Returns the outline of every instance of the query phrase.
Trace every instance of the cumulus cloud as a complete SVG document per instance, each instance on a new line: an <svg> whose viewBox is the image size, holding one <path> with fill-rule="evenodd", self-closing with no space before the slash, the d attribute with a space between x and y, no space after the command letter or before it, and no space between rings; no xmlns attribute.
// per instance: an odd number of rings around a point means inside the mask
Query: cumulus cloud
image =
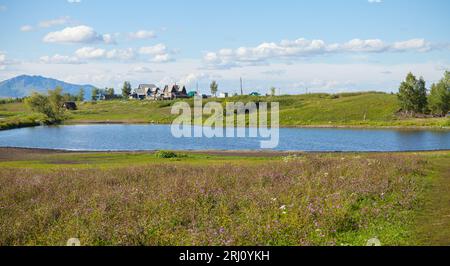
<svg viewBox="0 0 450 266"><path fill-rule="evenodd" d="M115 43L114 38L110 34L106 34L102 35L97 33L93 28L83 25L72 27L67 27L60 31L51 32L46 35L43 39L44 42L51 43L89 43L102 42L108 44Z"/></svg>
<svg viewBox="0 0 450 266"><path fill-rule="evenodd" d="M132 32L129 34L130 38L135 39L151 39L156 37L156 34L152 31L142 30L140 30L136 32Z"/></svg>
<svg viewBox="0 0 450 266"><path fill-rule="evenodd" d="M70 22L70 17L66 16L64 17L62 17L55 19L48 20L42 21L38 24L39 27L44 28L48 28L53 26L57 26L64 25Z"/></svg>
<svg viewBox="0 0 450 266"><path fill-rule="evenodd" d="M7 65L17 64L19 62L14 60L9 60L7 57L6 52L2 51L0 51L0 70L5 70Z"/></svg>
<svg viewBox="0 0 450 266"><path fill-rule="evenodd" d="M79 63L84 63L88 60L109 60L127 62L149 61L155 63L162 63L169 62L174 60L167 48L164 44L158 44L153 46L146 46L139 49L128 48L118 49L108 49L89 46L82 47L74 51L72 56L57 55L51 56L44 56L40 58L42 63L61 63L59 64L68 63L76 64Z"/></svg>
<svg viewBox="0 0 450 266"><path fill-rule="evenodd" d="M90 47L84 47L75 51L75 55L80 58L87 59L100 59L106 57L106 51L105 49Z"/></svg>
<svg viewBox="0 0 450 266"><path fill-rule="evenodd" d="M33 30L36 28L46 28L68 24L70 21L70 17L66 16L64 17L62 17L54 19L42 21L40 22L36 25L35 26L31 25L25 25L20 28L21 31L24 32L28 32Z"/></svg>
<svg viewBox="0 0 450 266"><path fill-rule="evenodd" d="M160 63L168 62L173 60L168 51L167 47L163 44L160 43L153 46L148 46L142 47L139 49L139 53L143 55L146 55L151 56L151 61L155 62Z"/></svg>
<svg viewBox="0 0 450 266"><path fill-rule="evenodd" d="M29 32L33 30L34 29L33 26L29 25L23 25L20 29L20 31L25 32Z"/></svg>
<svg viewBox="0 0 450 266"><path fill-rule="evenodd" d="M41 63L50 64L81 64L85 62L80 61L77 57L73 57L56 54L52 56L44 56L40 57L40 61Z"/></svg>
<svg viewBox="0 0 450 266"><path fill-rule="evenodd" d="M110 59L125 60L130 60L134 58L135 56L135 54L134 49L130 48L126 48L128 49L113 49L107 52L106 54L106 58Z"/></svg>
<svg viewBox="0 0 450 266"><path fill-rule="evenodd" d="M6 61L6 57L5 53L4 53L0 51L0 70L1 70L5 69Z"/></svg>
<svg viewBox="0 0 450 266"><path fill-rule="evenodd" d="M167 52L167 48L164 44L160 43L153 46L148 46L142 47L139 49L139 53L147 55L156 55L163 54Z"/></svg>
<svg viewBox="0 0 450 266"><path fill-rule="evenodd" d="M211 78L210 74L201 72L203 73L191 73L180 79L177 83L185 85L191 85L195 82L207 80Z"/></svg>
<svg viewBox="0 0 450 266"><path fill-rule="evenodd" d="M309 40L301 38L296 40L284 40L279 43L270 42L266 42L254 47L242 47L235 49L222 49L216 52L209 52L205 53L203 60L209 66L217 68L226 68L259 64L266 62L272 59L289 59L301 57L311 57L319 55L345 53L371 53L394 52L405 52L409 51L416 52L426 52L432 49L431 44L423 39L414 39L405 41L390 43L386 43L378 39L370 39L366 40L356 39L351 40L345 43L336 43L328 44L321 40Z"/></svg>
<svg viewBox="0 0 450 266"><path fill-rule="evenodd" d="M81 59L111 59L120 60L124 61L133 59L135 57L135 53L133 49L132 48L122 49L116 49L108 50L99 48L89 47L84 47L75 51L76 58L77 57Z"/></svg>

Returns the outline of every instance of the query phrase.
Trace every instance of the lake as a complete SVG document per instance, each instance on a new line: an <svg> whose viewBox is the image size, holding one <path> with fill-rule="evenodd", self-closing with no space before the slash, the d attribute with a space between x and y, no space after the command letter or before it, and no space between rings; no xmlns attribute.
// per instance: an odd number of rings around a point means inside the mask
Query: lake
<svg viewBox="0 0 450 266"><path fill-rule="evenodd" d="M169 125L135 125L113 124L102 124L100 125L80 125L44 126L0 131L0 147L18 147L75 150L103 151L146 150L260 150L260 139L256 138L174 138L171 133ZM316 128L280 128L280 141L278 147L273 150L286 151L413 151L450 149L450 130L360 129Z"/></svg>

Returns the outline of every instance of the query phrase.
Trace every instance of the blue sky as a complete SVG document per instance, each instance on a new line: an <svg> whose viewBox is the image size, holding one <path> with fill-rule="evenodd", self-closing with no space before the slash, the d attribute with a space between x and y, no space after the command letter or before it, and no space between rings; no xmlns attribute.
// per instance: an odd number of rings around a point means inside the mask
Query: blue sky
<svg viewBox="0 0 450 266"><path fill-rule="evenodd" d="M265 93L271 85L278 87L285 93L301 93L305 90L334 92L339 91L374 90L393 91L409 70L424 77L429 83L437 80L450 65L450 2L445 0L426 1L412 0L359 0L271 1L265 0L217 1L196 0L186 1L58 0L12 1L0 0L0 80L23 74L32 74L48 76L76 83L90 83L99 87L110 86L118 87L125 80L130 80L135 87L140 83L155 83L162 86L166 83L177 82L194 88L196 82L207 92L208 83L213 79L219 81L219 90L233 92L237 90L240 76L244 78L245 88Z"/></svg>

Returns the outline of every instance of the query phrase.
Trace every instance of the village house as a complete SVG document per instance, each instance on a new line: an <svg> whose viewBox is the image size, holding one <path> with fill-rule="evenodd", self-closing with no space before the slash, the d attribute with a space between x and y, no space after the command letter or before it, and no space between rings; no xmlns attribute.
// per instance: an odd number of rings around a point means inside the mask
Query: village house
<svg viewBox="0 0 450 266"><path fill-rule="evenodd" d="M63 105L63 107L67 109L68 110L77 110L77 108L76 103L72 101L67 101L69 102L64 102Z"/></svg>
<svg viewBox="0 0 450 266"><path fill-rule="evenodd" d="M180 89L180 86L175 84L176 85L166 85L162 93L162 98L165 100L171 100L179 98L188 98L188 97L185 86L182 86Z"/></svg>
<svg viewBox="0 0 450 266"><path fill-rule="evenodd" d="M230 95L226 92L221 92L220 94L219 92L218 98L228 98L229 96Z"/></svg>
<svg viewBox="0 0 450 266"><path fill-rule="evenodd" d="M133 94L131 94L130 98L141 99L145 99L156 100L161 99L161 95L160 90L156 85L152 84L140 84L138 88L136 89L135 90Z"/></svg>

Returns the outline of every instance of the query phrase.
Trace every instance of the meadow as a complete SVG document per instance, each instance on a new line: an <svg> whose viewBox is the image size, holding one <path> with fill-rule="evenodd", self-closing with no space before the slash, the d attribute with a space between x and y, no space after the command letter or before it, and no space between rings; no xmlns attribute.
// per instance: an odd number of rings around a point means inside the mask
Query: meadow
<svg viewBox="0 0 450 266"><path fill-rule="evenodd" d="M385 245L400 245L431 244L448 244L448 238L430 236L444 231L435 226L431 232L426 227L436 219L442 217L442 204L435 203L434 188L449 188L450 152L376 154L344 153L302 154L219 154L151 152L83 153L11 149L2 148L0 155L0 245L64 245L68 238L78 237L83 245L365 245L368 239L376 237ZM440 220L442 229L448 227L448 220Z"/></svg>
<svg viewBox="0 0 450 266"><path fill-rule="evenodd" d="M403 118L396 115L399 108L396 95L372 92L364 93L318 94L290 95L270 97L259 96L239 96L223 99L207 99L204 103L214 100L226 105L226 102L280 102L280 125L285 127L308 126L324 126L328 127L341 126L370 127L446 127L450 126L450 118ZM65 123L69 124L90 123L151 123L164 124L171 123L176 116L169 113L175 101L163 101L114 100L110 101L88 102L78 102L78 111L67 111L67 118ZM31 113L24 103L12 103L0 104L0 129L5 129L26 126L38 125L45 122L45 118L38 114ZM193 105L193 99L187 99L188 104Z"/></svg>

